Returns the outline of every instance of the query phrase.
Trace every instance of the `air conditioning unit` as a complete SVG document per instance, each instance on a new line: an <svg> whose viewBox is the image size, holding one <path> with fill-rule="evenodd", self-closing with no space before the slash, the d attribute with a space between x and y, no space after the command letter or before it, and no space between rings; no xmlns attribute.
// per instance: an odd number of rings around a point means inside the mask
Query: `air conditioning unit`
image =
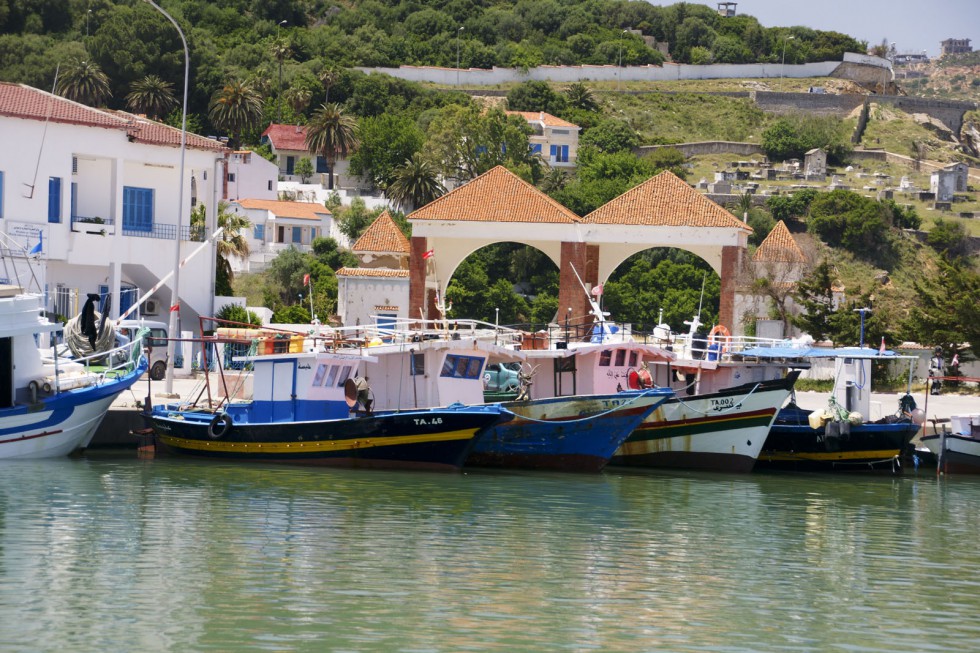
<svg viewBox="0 0 980 653"><path fill-rule="evenodd" d="M158 300L154 299L148 299L143 302L142 308L142 313L145 315L157 315L159 312L158 307Z"/></svg>

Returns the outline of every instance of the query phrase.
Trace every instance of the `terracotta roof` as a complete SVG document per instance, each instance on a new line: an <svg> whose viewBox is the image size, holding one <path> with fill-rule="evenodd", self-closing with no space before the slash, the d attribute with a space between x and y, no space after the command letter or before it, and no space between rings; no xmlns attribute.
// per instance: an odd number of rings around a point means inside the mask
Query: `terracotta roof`
<svg viewBox="0 0 980 653"><path fill-rule="evenodd" d="M690 186L670 171L663 171L592 212L582 220L587 223L656 226L675 226L737 228L751 232L752 228Z"/></svg>
<svg viewBox="0 0 980 653"><path fill-rule="evenodd" d="M305 140L306 138L306 126L302 126L279 124L273 123L262 133L262 137L270 140L274 148L278 150L308 151Z"/></svg>
<svg viewBox="0 0 980 653"><path fill-rule="evenodd" d="M580 221L574 213L518 177L502 166L498 166L408 215L409 220L432 220L543 223L576 223Z"/></svg>
<svg viewBox="0 0 980 653"><path fill-rule="evenodd" d="M516 115L520 116L529 122L540 122L549 127L563 127L579 129L579 126L561 119L548 113L542 112L506 111L506 115Z"/></svg>
<svg viewBox="0 0 980 653"><path fill-rule="evenodd" d="M410 243L396 224L386 209L365 231L352 246L352 251L375 252L391 252L408 254L410 250Z"/></svg>
<svg viewBox="0 0 980 653"><path fill-rule="evenodd" d="M409 270L402 270L378 268L352 268L344 267L336 270L335 275L339 277L362 277L393 278L409 278Z"/></svg>
<svg viewBox="0 0 980 653"><path fill-rule="evenodd" d="M755 252L753 256L753 261L760 262L805 262L806 258L803 252L794 239L783 221L779 221Z"/></svg>
<svg viewBox="0 0 980 653"><path fill-rule="evenodd" d="M254 199L239 199L234 202L246 209L258 209L270 211L278 217L283 217L315 220L319 221L324 215L332 215L331 211L320 203L272 200Z"/></svg>
<svg viewBox="0 0 980 653"><path fill-rule="evenodd" d="M90 127L99 127L124 132L133 142L175 147L180 147L181 130L147 118L122 111L98 109L25 85L0 82L0 115L22 119L43 121L48 119L53 122ZM186 148L214 151L228 150L221 142L187 132L186 137Z"/></svg>

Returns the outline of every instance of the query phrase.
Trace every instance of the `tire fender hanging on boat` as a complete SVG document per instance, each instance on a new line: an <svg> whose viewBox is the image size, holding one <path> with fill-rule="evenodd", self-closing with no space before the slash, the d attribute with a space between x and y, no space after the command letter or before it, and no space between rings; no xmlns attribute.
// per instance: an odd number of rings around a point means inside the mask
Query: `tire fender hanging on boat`
<svg viewBox="0 0 980 653"><path fill-rule="evenodd" d="M229 433L233 424L231 417L226 413L217 413L208 425L208 436L212 439L220 439Z"/></svg>

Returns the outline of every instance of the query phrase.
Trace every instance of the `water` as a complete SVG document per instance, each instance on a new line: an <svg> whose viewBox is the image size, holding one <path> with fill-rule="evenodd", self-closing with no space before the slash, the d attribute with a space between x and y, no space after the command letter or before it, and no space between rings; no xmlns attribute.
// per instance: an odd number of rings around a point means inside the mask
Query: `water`
<svg viewBox="0 0 980 653"><path fill-rule="evenodd" d="M891 476L665 474L608 472L602 475L507 473L427 474L236 465L167 458L143 461L126 454L93 453L81 459L0 464L0 651L462 651L977 651L980 634L980 592L974 566L980 541L980 478L937 479L932 471Z"/></svg>

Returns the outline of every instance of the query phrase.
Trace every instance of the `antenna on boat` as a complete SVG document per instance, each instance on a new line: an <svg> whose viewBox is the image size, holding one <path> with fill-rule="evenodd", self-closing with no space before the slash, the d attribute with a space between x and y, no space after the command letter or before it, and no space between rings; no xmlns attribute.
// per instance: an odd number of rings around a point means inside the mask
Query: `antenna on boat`
<svg viewBox="0 0 980 653"><path fill-rule="evenodd" d="M702 312L704 291L707 273L705 273L703 278L698 310L697 315L690 321L684 321L684 324L690 325L690 329L689 333L692 338L698 327L702 325L700 318Z"/></svg>

